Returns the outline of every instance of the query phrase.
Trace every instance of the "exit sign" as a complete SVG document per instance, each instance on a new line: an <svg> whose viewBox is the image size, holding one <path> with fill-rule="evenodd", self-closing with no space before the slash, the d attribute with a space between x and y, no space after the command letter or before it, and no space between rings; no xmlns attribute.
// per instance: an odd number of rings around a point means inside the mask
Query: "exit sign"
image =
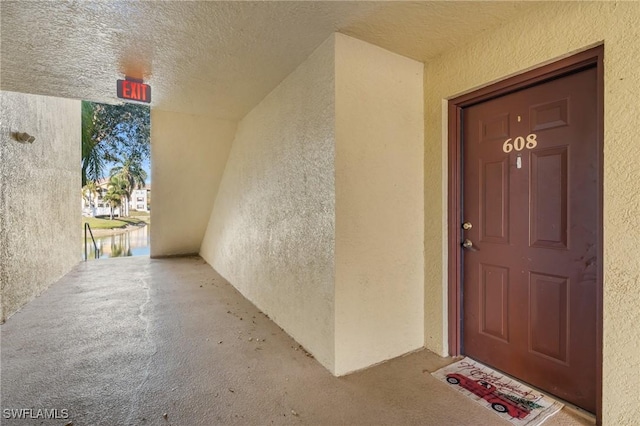
<svg viewBox="0 0 640 426"><path fill-rule="evenodd" d="M118 98L135 101L149 103L151 102L151 87L140 80L136 80L127 78L123 80L117 80L117 94Z"/></svg>

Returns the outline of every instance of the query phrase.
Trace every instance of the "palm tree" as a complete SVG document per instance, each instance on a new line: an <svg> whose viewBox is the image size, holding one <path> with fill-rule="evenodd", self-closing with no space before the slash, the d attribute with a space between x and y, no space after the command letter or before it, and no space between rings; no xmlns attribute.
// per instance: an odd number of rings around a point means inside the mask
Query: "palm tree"
<svg viewBox="0 0 640 426"><path fill-rule="evenodd" d="M150 112L149 107L135 104L111 105L82 101L81 109L82 125L82 187L91 180L97 181L103 177L106 165L117 161L118 157L135 156L143 160L148 158L150 149L149 139L150 135Z"/></svg>
<svg viewBox="0 0 640 426"><path fill-rule="evenodd" d="M118 194L110 190L105 194L104 198L104 201L108 202L110 207L110 220L114 220L114 209L121 205L122 199L121 195Z"/></svg>
<svg viewBox="0 0 640 426"><path fill-rule="evenodd" d="M82 133L82 183L83 187L91 181L96 181L102 177L105 164L104 157L104 153L99 144L100 141L95 138L96 129L95 116L95 112L92 104L88 102L83 101L81 105Z"/></svg>
<svg viewBox="0 0 640 426"><path fill-rule="evenodd" d="M125 196L126 192L125 190L126 186L126 181L115 175L110 178L109 184L109 188L104 198L110 205L110 219L113 220L114 209L122 204L122 200Z"/></svg>
<svg viewBox="0 0 640 426"><path fill-rule="evenodd" d="M90 181L85 184L82 189L82 193L83 197L87 200L89 207L92 208L94 207L94 200L97 194L98 190L98 189L97 185L95 181Z"/></svg>
<svg viewBox="0 0 640 426"><path fill-rule="evenodd" d="M124 188L126 203L126 216L128 216L128 208L132 192L135 189L144 187L147 179L147 173L143 168L141 163L140 156L132 155L120 161L120 165L111 169L110 174L112 177L117 176L125 182L126 184Z"/></svg>

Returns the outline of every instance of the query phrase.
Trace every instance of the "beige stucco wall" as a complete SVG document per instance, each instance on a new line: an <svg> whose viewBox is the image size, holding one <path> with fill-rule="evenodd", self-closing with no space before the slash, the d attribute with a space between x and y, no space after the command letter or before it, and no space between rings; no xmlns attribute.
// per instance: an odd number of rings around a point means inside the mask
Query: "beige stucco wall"
<svg viewBox="0 0 640 426"><path fill-rule="evenodd" d="M0 198L0 323L69 271L80 261L82 256L81 233L80 188L81 118L79 101L2 91L0 97ZM28 132L36 138L32 144L19 143L11 137L11 132Z"/></svg>
<svg viewBox="0 0 640 426"><path fill-rule="evenodd" d="M334 41L332 37L324 43L240 122L200 254L244 295L312 353L326 367L333 370L334 319L334 102Z"/></svg>
<svg viewBox="0 0 640 426"><path fill-rule="evenodd" d="M423 64L337 33L326 41L240 122L200 254L222 275L314 355L323 365L337 375L346 374L424 346L423 307L423 175L422 164L424 119L423 108Z"/></svg>
<svg viewBox="0 0 640 426"><path fill-rule="evenodd" d="M336 160L335 314L336 352L335 373L339 375L363 368L422 347L424 342L423 176L424 115L423 110L423 64L353 38L336 34Z"/></svg>
<svg viewBox="0 0 640 426"><path fill-rule="evenodd" d="M603 423L607 425L637 424L640 412L640 262L637 246L640 236L640 228L636 225L640 214L640 147L638 107L640 96L640 3L601 2L597 3L554 3L545 5L521 18L473 41L467 46L452 51L429 62L425 70L425 196L429 201L425 206L426 310L425 320L427 348L441 354L446 354L446 284L444 248L446 219L446 113L444 100L489 83L568 55L604 41L605 49L604 247L604 310Z"/></svg>
<svg viewBox="0 0 640 426"><path fill-rule="evenodd" d="M152 109L151 113L152 199L151 257L198 253L208 223L211 210L225 166L236 129L237 122L214 119L207 116L195 115Z"/></svg>

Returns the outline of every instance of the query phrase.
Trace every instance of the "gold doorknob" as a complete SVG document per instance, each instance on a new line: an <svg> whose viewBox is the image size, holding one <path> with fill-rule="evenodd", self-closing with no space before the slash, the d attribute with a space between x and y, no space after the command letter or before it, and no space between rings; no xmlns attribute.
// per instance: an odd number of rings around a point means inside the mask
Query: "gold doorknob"
<svg viewBox="0 0 640 426"><path fill-rule="evenodd" d="M462 224L462 228L465 230L470 230L472 228L472 224L469 222L467 221Z"/></svg>

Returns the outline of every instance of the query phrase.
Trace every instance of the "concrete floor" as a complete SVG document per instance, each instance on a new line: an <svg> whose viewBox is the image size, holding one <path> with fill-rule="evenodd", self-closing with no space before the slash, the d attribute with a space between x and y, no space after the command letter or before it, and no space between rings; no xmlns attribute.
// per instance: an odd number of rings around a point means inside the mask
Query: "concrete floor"
<svg viewBox="0 0 640 426"><path fill-rule="evenodd" d="M89 425L209 425L228 424L248 425L287 424L324 425L508 425L503 420L432 377L429 373L451 362L424 350L346 377L335 378L302 350L299 345L243 297L200 258L156 260L141 257L100 260L81 265L1 325L1 409L31 408L69 410L69 420L6 420L2 414L2 424ZM566 408L545 424L552 425L591 424Z"/></svg>

